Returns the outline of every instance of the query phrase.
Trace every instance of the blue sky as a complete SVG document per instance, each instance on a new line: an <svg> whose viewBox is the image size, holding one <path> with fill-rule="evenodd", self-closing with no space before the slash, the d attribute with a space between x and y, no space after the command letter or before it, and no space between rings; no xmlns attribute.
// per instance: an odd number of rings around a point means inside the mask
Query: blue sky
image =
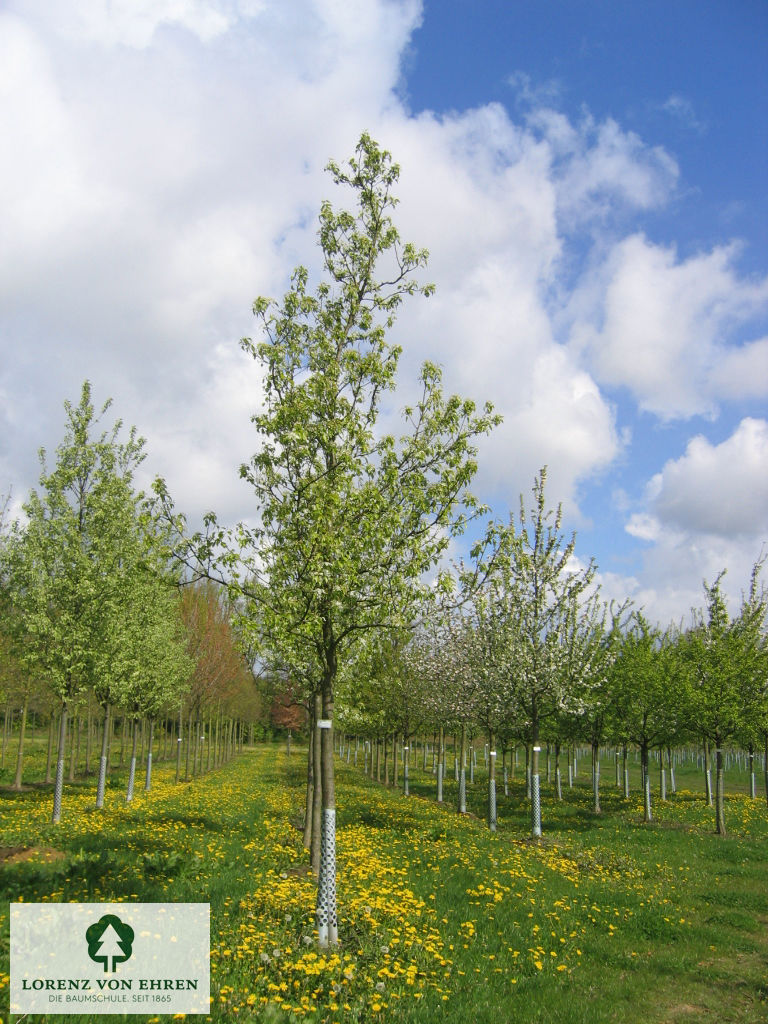
<svg viewBox="0 0 768 1024"><path fill-rule="evenodd" d="M581 559L597 558L605 596L631 598L654 618L682 618L702 599L701 582L727 567L730 592L737 596L768 537L768 262L767 242L768 6L761 0L617 2L414 0L129 0L9 0L0 16L0 181L6 218L0 248L0 494L12 487L16 508L37 477L36 450L61 438L64 398L76 398L84 377L148 438L147 472L164 474L179 506L194 517L213 507L229 522L256 514L236 471L255 446L249 418L261 399L259 376L236 342L253 328L249 310L256 294L280 294L295 263L316 264L316 210L333 188L322 166L349 154L364 128L391 151L402 167L397 223L404 237L430 249L435 298L404 307L393 339L403 345L402 385L386 423L393 427L423 358L442 363L448 388L497 404L505 423L481 448L476 490L503 517L546 462L552 502L562 501Z"/></svg>

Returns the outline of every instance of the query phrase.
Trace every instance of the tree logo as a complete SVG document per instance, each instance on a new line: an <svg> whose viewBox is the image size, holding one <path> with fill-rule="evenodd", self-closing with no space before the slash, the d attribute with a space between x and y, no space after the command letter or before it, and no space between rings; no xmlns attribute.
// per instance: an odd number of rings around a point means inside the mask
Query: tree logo
<svg viewBox="0 0 768 1024"><path fill-rule="evenodd" d="M106 914L88 928L85 935L88 946L89 957L96 963L103 963L105 972L114 972L117 964L127 961L132 955L132 945L134 938L134 930L116 916L112 914Z"/></svg>

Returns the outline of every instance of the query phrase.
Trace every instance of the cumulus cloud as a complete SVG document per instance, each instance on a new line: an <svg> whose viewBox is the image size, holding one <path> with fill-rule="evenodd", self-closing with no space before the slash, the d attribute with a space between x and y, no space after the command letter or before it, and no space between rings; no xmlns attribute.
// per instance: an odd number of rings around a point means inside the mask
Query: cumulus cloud
<svg viewBox="0 0 768 1024"><path fill-rule="evenodd" d="M700 606L702 581L712 582L723 569L729 570L724 588L734 603L747 585L751 568L768 542L768 421L745 417L727 440L715 445L702 436L691 438L682 457L668 461L646 486L644 508L630 516L626 528L629 534L651 545L644 554L643 569L627 587L633 599L644 604L656 615L670 617L674 610ZM610 582L615 589L620 585L615 579Z"/></svg>
<svg viewBox="0 0 768 1024"><path fill-rule="evenodd" d="M661 523L675 528L723 536L768 534L768 421L745 418L729 438L720 444L712 445L703 435L692 438L682 458L669 461L649 485L652 495L652 507Z"/></svg>
<svg viewBox="0 0 768 1024"><path fill-rule="evenodd" d="M714 416L722 399L768 395L768 374L759 372L766 367L766 339L738 340L738 333L768 308L768 278L752 280L741 277L734 266L738 248L731 244L680 261L674 248L655 244L641 234L634 234L616 245L593 279L584 282L574 301L588 304L577 312L571 336L575 348L585 350L599 382L628 389L642 408L666 420L702 415Z"/></svg>

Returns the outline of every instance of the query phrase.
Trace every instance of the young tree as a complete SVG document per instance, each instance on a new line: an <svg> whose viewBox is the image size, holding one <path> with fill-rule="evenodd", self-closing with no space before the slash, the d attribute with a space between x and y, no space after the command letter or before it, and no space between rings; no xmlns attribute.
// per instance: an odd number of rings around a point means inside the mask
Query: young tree
<svg viewBox="0 0 768 1024"><path fill-rule="evenodd" d="M60 734L52 821L60 821L67 715L69 708L94 680L96 662L114 624L113 609L124 601L125 575L121 569L134 547L138 496L133 493L133 472L143 459L144 442L132 428L126 441L118 441L121 422L94 438L93 431L111 403L107 401L98 416L92 403L90 383L84 382L77 408L65 401L67 419L66 434L56 453L56 467L48 472L44 449L39 453L42 467L39 490L33 490L24 510L28 521L24 528L17 522L11 542L12 601L30 641L25 646L27 667L44 677L61 703Z"/></svg>
<svg viewBox="0 0 768 1024"><path fill-rule="evenodd" d="M704 737L715 744L716 772L715 818L717 835L726 835L724 807L724 745L740 734L745 722L759 718L762 701L762 668L765 623L767 603L765 591L760 587L759 578L763 560L754 565L748 593L743 596L739 614L732 618L729 614L721 587L723 572L711 586L705 584L706 608L695 613L696 625L687 633L685 648L691 672L690 703L691 719Z"/></svg>
<svg viewBox="0 0 768 1024"><path fill-rule="evenodd" d="M545 466L533 482L533 507L527 511L522 495L520 503L520 528L518 533L512 517L501 546L502 556L498 561L499 591L504 595L511 674L514 682L515 698L526 724L526 731L532 747L531 780L531 816L533 837L541 836L539 745L542 726L569 705L576 676L573 646L580 634L575 628L584 594L593 580L595 569L593 562L580 570L574 563L575 535L564 545L561 531L562 509L547 510L545 493L546 473Z"/></svg>
<svg viewBox="0 0 768 1024"><path fill-rule="evenodd" d="M347 167L328 164L335 183L353 193L355 212L335 211L328 201L321 206L319 236L325 276L313 294L308 287L308 271L298 266L281 304L261 297L253 304L264 340L242 342L264 373L265 407L252 418L260 439L260 448L240 474L253 488L261 518L257 526L240 525L231 541L229 564L236 592L258 607L259 640L286 665L311 663L321 701L321 774L323 837L317 908L320 945L337 942L335 887L335 803L332 726L339 661L351 656L357 639L368 631L410 625L412 604L422 588L421 576L435 565L453 536L461 531L478 506L466 490L476 469L474 439L497 423L489 405L478 415L473 402L442 395L440 369L428 362L421 368L419 401L405 410L406 431L399 439L376 432L384 397L395 388L400 349L386 339L404 297L432 292L432 285L419 285L414 276L427 261L427 253L402 242L391 218L399 169L369 135L363 134ZM224 538L210 519L211 529L200 553L205 560L213 541Z"/></svg>

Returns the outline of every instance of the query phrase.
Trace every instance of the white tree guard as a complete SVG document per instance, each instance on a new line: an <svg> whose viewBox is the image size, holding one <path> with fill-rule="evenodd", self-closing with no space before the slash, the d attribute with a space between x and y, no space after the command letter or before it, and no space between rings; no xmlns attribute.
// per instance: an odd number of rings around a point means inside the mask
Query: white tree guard
<svg viewBox="0 0 768 1024"><path fill-rule="evenodd" d="M100 809L103 807L105 792L105 785L107 764L107 760L106 756L100 757L99 772L97 786L96 808Z"/></svg>
<svg viewBox="0 0 768 1024"><path fill-rule="evenodd" d="M126 804L132 801L134 790L136 760L136 756L131 757L128 783L126 795Z"/></svg>
<svg viewBox="0 0 768 1024"><path fill-rule="evenodd" d="M540 775L537 773L532 775L531 781L532 803L532 835L537 838L542 836L541 815L540 784Z"/></svg>
<svg viewBox="0 0 768 1024"><path fill-rule="evenodd" d="M321 949L338 944L338 929L336 895L336 858L335 809L323 809L320 865L316 914L318 930L318 944Z"/></svg>

